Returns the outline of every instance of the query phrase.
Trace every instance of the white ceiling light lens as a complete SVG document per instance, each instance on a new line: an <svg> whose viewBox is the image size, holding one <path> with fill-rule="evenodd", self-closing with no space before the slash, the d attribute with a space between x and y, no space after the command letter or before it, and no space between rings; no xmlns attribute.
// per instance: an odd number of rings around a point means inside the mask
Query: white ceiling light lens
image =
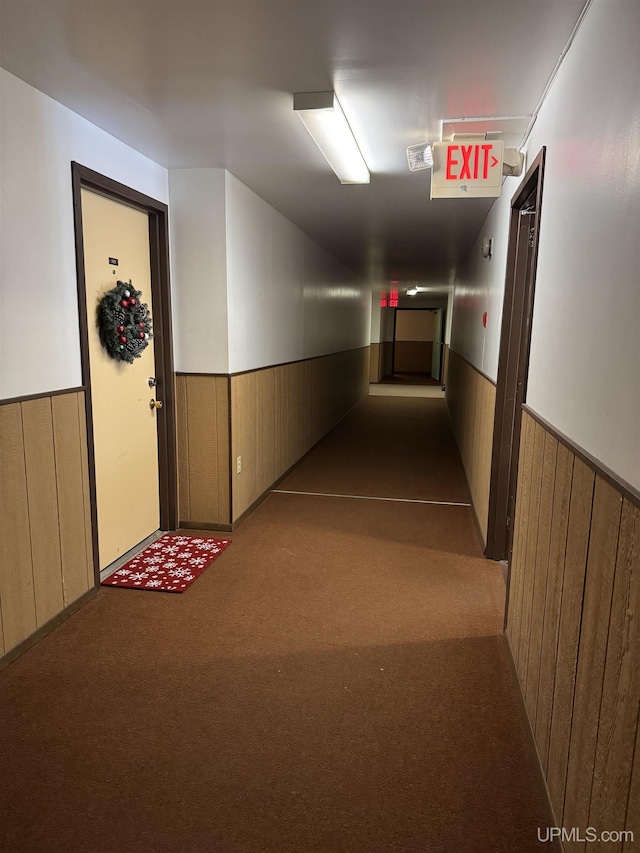
<svg viewBox="0 0 640 853"><path fill-rule="evenodd" d="M334 92L294 93L294 109L342 184L368 184L370 180L370 173L337 98Z"/></svg>
<svg viewBox="0 0 640 853"><path fill-rule="evenodd" d="M405 293L409 296L413 296L417 295L418 291L418 290L419 289L416 287L409 289Z"/></svg>
<svg viewBox="0 0 640 853"><path fill-rule="evenodd" d="M417 171L432 168L433 164L433 159L431 146L427 143L410 146L407 149L407 158L410 171Z"/></svg>

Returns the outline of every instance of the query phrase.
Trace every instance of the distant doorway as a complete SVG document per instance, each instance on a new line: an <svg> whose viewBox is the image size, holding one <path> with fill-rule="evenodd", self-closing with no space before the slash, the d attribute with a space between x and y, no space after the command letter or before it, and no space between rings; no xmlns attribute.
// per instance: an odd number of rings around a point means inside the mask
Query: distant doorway
<svg viewBox="0 0 640 853"><path fill-rule="evenodd" d="M522 405L526 400L527 384L542 199L545 153L544 147L532 164L512 200L507 265L499 357L494 428L486 557L497 560L505 560L511 564L522 411Z"/></svg>
<svg viewBox="0 0 640 853"><path fill-rule="evenodd" d="M391 376L386 381L414 385L439 385L441 380L442 352L442 309L422 308L396 309L394 321L394 334L392 368Z"/></svg>

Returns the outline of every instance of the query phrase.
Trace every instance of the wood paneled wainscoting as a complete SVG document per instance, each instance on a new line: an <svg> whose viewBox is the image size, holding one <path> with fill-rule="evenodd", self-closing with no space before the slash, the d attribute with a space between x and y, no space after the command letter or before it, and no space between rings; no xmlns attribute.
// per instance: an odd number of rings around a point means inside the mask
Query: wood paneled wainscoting
<svg viewBox="0 0 640 853"><path fill-rule="evenodd" d="M75 390L0 404L0 665L8 663L29 643L34 642L96 592L92 544L84 391Z"/></svg>
<svg viewBox="0 0 640 853"><path fill-rule="evenodd" d="M180 521L184 526L229 528L367 393L370 367L369 347L357 349L227 376L177 375L179 497ZM241 469L238 474L238 456Z"/></svg>
<svg viewBox="0 0 640 853"><path fill-rule="evenodd" d="M394 351L394 370L397 374L399 372L412 373L424 373L431 374L433 351L433 341L417 341L399 340L395 342Z"/></svg>
<svg viewBox="0 0 640 853"><path fill-rule="evenodd" d="M394 344L392 340L387 342L375 343L370 343L370 363L369 382L374 383L382 382L387 377L392 376L393 362L393 354Z"/></svg>
<svg viewBox="0 0 640 853"><path fill-rule="evenodd" d="M370 362L369 383L379 383L383 377L382 362L383 344L372 342L370 345Z"/></svg>
<svg viewBox="0 0 640 853"><path fill-rule="evenodd" d="M640 748L638 722L640 703L640 496L614 477L524 406L514 538L506 635L558 826L634 831L637 846L640 836ZM636 849L632 843L586 843L566 842L566 851L630 851Z"/></svg>
<svg viewBox="0 0 640 853"><path fill-rule="evenodd" d="M450 347L446 344L444 344L443 349L442 376L442 385L446 387L447 383L448 371Z"/></svg>
<svg viewBox="0 0 640 853"><path fill-rule="evenodd" d="M454 432L466 474L475 513L481 533L486 545L489 502L492 448L496 391L494 383L487 378L453 350L449 350L447 367L446 398Z"/></svg>
<svg viewBox="0 0 640 853"><path fill-rule="evenodd" d="M211 525L229 526L231 522L230 469L230 420L229 375L209 375L177 374L176 379L176 403L178 454L178 500L180 524L205 528Z"/></svg>
<svg viewBox="0 0 640 853"><path fill-rule="evenodd" d="M381 344L381 354L380 358L381 374L381 382L387 377L391 377L393 373L393 363L394 341L386 341Z"/></svg>
<svg viewBox="0 0 640 853"><path fill-rule="evenodd" d="M231 376L231 431L233 521L237 520L275 482L327 433L368 392L369 362L369 347L367 347ZM240 474L235 473L238 455L242 457L242 470Z"/></svg>

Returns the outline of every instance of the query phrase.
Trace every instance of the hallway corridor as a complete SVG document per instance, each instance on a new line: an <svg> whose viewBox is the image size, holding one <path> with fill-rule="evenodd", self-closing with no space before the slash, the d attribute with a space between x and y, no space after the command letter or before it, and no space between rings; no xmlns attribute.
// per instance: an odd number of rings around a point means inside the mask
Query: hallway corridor
<svg viewBox="0 0 640 853"><path fill-rule="evenodd" d="M550 848L537 840L537 828L547 826L501 638L505 589L499 565L484 560L444 399L369 396L337 425L233 534L233 544L184 595L157 595L102 588L97 598L0 674L0 849L17 853L202 853L526 853Z"/></svg>

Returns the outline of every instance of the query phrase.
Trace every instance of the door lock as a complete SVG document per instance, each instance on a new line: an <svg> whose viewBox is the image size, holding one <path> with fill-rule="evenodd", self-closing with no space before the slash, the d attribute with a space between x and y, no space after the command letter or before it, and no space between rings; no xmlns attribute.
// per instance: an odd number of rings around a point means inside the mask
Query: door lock
<svg viewBox="0 0 640 853"><path fill-rule="evenodd" d="M156 409L161 409L163 406L163 402L152 398L150 401L149 405L151 410Z"/></svg>
<svg viewBox="0 0 640 853"><path fill-rule="evenodd" d="M155 387L157 384L155 377L148 377L148 383L149 387Z"/></svg>

